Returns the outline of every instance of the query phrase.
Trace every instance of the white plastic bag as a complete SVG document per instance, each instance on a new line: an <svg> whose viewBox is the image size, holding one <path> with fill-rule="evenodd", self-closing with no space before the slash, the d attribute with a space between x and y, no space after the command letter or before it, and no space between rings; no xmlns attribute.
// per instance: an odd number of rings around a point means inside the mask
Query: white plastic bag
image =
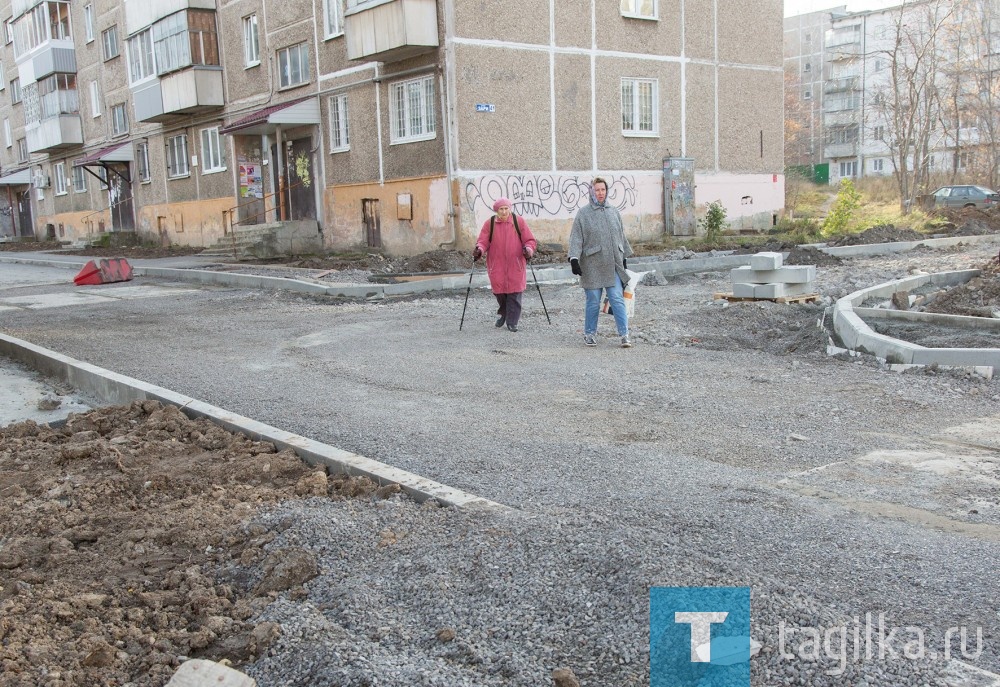
<svg viewBox="0 0 1000 687"><path fill-rule="evenodd" d="M626 308L626 314L628 318L633 318L635 310L635 296L636 288L643 278L648 272L636 272L626 269L629 277L628 283L624 286L623 295ZM605 298L600 311L607 314L612 314L609 298Z"/></svg>

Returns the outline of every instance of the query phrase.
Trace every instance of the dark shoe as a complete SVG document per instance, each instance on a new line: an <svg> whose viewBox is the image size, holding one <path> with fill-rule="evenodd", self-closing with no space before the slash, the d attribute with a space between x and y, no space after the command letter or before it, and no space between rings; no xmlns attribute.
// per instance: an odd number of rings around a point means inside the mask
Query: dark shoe
<svg viewBox="0 0 1000 687"><path fill-rule="evenodd" d="M592 334L586 334L584 337L584 341L585 345L593 347L598 345L597 343L596 336Z"/></svg>
<svg viewBox="0 0 1000 687"><path fill-rule="evenodd" d="M496 328L501 328L504 326L506 319L505 321L505 316L501 316L496 320L495 325Z"/></svg>
<svg viewBox="0 0 1000 687"><path fill-rule="evenodd" d="M631 348L633 344L632 343L628 334L621 337L621 348Z"/></svg>
<svg viewBox="0 0 1000 687"><path fill-rule="evenodd" d="M517 332L519 330L518 329L517 325L508 324L507 327L509 331L513 332Z"/></svg>

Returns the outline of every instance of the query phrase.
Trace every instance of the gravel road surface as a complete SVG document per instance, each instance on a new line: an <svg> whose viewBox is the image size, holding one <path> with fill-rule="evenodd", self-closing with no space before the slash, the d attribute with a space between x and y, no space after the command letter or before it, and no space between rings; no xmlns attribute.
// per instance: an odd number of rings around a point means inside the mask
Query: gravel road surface
<svg viewBox="0 0 1000 687"><path fill-rule="evenodd" d="M279 597L259 617L279 623L282 634L258 662L241 667L262 685L546 685L557 668L569 668L583 686L649 684L648 608L650 586L751 586L753 598L752 637L763 646L750 665L754 685L975 685L943 657L948 628L968 628L965 658L954 638L951 657L1000 673L997 561L1000 557L1000 382L956 371L890 372L869 359L827 357L823 304L725 303L711 294L728 290L728 274L707 272L639 288L632 349L619 349L610 316L602 316L600 346L582 346L583 293L573 285L543 285L551 326L533 289L526 293L521 332L493 329L495 302L486 290L472 293L463 331L458 330L465 292L371 302L340 302L289 293L206 287L172 296L0 312L0 329L13 336L510 505L510 513L461 512L394 498L369 505L318 498L286 502L259 515L256 523L281 533L270 546L300 547L314 554L320 567L304 598ZM998 252L996 244L855 260L820 268L816 285L826 300L920 270L968 269ZM882 656L854 658L853 631L870 615L899 630ZM829 647L814 645L806 627L824 633L842 627ZM235 580L255 573L235 566L219 573ZM55 292L64 286L21 288L20 295ZM915 650L918 628L924 651Z"/></svg>

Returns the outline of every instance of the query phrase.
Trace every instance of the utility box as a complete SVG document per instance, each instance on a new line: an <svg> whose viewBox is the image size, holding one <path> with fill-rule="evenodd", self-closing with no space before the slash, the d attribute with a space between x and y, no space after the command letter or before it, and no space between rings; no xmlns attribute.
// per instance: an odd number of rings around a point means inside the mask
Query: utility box
<svg viewBox="0 0 1000 687"><path fill-rule="evenodd" d="M692 236L696 235L694 159L671 157L663 159L664 219L666 234L673 236Z"/></svg>

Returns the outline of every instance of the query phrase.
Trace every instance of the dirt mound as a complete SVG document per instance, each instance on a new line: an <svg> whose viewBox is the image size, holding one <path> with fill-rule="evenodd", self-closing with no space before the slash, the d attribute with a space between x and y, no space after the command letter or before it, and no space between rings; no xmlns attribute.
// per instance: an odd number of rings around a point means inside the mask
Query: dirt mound
<svg viewBox="0 0 1000 687"><path fill-rule="evenodd" d="M979 267L981 275L964 284L953 287L937 297L926 306L925 310L929 312L971 316L992 317L994 312L1000 311L1000 264L996 259Z"/></svg>
<svg viewBox="0 0 1000 687"><path fill-rule="evenodd" d="M864 245L881 243L915 241L928 237L914 230L907 228L898 228L891 224L883 224L874 226L860 233L845 236L830 244L836 246Z"/></svg>
<svg viewBox="0 0 1000 687"><path fill-rule="evenodd" d="M933 215L947 220L947 224L937 227L935 231L957 236L982 235L1000 233L1000 207L987 209L969 208L962 208L944 209L936 211Z"/></svg>
<svg viewBox="0 0 1000 687"><path fill-rule="evenodd" d="M29 421L0 428L0 653L0 687L45 685L76 686L131 684L137 687L165 684L183 656L244 663L264 651L279 632L275 624L246 622L280 591L297 589L317 572L313 554L300 549L281 549L266 556L262 547L277 536L259 526L243 525L260 506L305 496L385 496L368 479L332 478L287 451L228 432L206 420L191 420L175 408L152 401L140 402L73 415L58 430ZM252 580L219 582L216 570L241 566L251 569Z"/></svg>
<svg viewBox="0 0 1000 687"><path fill-rule="evenodd" d="M43 241L24 240L20 241L0 242L0 251L9 252L29 252L58 250L64 248L63 244L57 241Z"/></svg>

